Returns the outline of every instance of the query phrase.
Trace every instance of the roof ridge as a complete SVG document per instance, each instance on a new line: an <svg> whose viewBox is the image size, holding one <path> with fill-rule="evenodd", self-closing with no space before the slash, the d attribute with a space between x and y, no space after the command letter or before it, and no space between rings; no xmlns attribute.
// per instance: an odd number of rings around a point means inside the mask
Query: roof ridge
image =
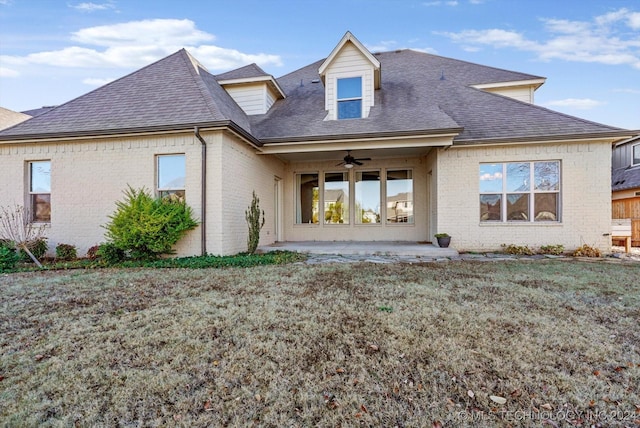
<svg viewBox="0 0 640 428"><path fill-rule="evenodd" d="M200 73L204 72L208 73L208 71L203 68L199 70L196 69L197 65L192 62L190 58L191 55L183 48L179 52L183 53L181 57L186 64L194 83L198 89L207 107L213 116L216 116L216 113L223 114L215 101L215 100L202 78Z"/></svg>

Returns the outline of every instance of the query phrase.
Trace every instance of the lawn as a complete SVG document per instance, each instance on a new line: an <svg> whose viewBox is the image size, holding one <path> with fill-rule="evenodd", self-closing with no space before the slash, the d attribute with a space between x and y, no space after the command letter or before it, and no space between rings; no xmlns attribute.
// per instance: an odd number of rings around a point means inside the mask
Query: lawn
<svg viewBox="0 0 640 428"><path fill-rule="evenodd" d="M640 263L619 263L541 260L500 262L456 262L413 264L302 264L214 269L106 269L0 274L0 426L237 426L300 427L371 426L399 427L530 426L640 426Z"/></svg>

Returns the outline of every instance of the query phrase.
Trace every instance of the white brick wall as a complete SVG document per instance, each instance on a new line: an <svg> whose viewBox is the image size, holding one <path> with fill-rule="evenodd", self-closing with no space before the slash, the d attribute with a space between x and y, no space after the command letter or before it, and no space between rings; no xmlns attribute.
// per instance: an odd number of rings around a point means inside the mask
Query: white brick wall
<svg viewBox="0 0 640 428"><path fill-rule="evenodd" d="M453 147L448 150L438 149L438 186L437 231L453 235L452 246L460 250L472 250L483 251L500 249L501 244L529 245L535 248L542 245L561 244L568 250L587 244L604 251L609 250L609 240L611 209L610 170L611 148L609 141L587 143L536 144L482 147ZM561 202L562 222L556 223L508 224L479 223L479 164L486 162L539 161L543 160L561 160Z"/></svg>

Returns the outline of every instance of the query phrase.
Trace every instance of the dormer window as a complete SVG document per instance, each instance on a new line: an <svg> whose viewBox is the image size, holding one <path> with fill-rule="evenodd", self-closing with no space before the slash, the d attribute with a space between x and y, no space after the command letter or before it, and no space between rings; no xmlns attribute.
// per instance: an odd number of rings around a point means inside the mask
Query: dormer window
<svg viewBox="0 0 640 428"><path fill-rule="evenodd" d="M636 166L640 165L640 144L637 144L633 146L632 151L633 149L632 156L632 166Z"/></svg>
<svg viewBox="0 0 640 428"><path fill-rule="evenodd" d="M337 119L345 119L362 118L362 77L352 77L350 78L341 78L337 79Z"/></svg>

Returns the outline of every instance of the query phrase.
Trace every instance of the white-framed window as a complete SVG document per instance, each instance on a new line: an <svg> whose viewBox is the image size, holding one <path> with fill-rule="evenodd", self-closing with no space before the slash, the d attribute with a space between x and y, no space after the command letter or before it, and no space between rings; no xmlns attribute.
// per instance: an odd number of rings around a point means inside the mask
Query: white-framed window
<svg viewBox="0 0 640 428"><path fill-rule="evenodd" d="M350 77L348 78L338 78L336 83L337 87L337 119L345 119L362 118L362 77Z"/></svg>
<svg viewBox="0 0 640 428"><path fill-rule="evenodd" d="M296 175L296 224L317 224L319 221L319 184L318 173L300 173Z"/></svg>
<svg viewBox="0 0 640 428"><path fill-rule="evenodd" d="M539 161L532 162L482 163L479 168L480 222L560 222L560 161Z"/></svg>
<svg viewBox="0 0 640 428"><path fill-rule="evenodd" d="M403 169L399 170L386 170L386 215L387 223L403 223L414 224L413 188L413 183L412 170L408 169Z"/></svg>
<svg viewBox="0 0 640 428"><path fill-rule="evenodd" d="M640 165L640 143L635 145L632 148L632 166L636 166Z"/></svg>
<svg viewBox="0 0 640 428"><path fill-rule="evenodd" d="M176 197L180 200L184 201L185 195L186 161L185 154L170 154L166 155L157 155L157 188L158 196L163 198L168 197Z"/></svg>
<svg viewBox="0 0 640 428"><path fill-rule="evenodd" d="M323 194L324 198L324 220L325 224L349 224L349 186L350 188L349 174L346 170L342 172L326 172L324 175L324 190Z"/></svg>
<svg viewBox="0 0 640 428"><path fill-rule="evenodd" d="M381 224L381 172L378 170L372 170L370 171L355 171L355 224Z"/></svg>
<svg viewBox="0 0 640 428"><path fill-rule="evenodd" d="M28 163L29 173L29 200L31 215L31 220L35 222L51 222L51 160L44 160L42 161L32 161Z"/></svg>

